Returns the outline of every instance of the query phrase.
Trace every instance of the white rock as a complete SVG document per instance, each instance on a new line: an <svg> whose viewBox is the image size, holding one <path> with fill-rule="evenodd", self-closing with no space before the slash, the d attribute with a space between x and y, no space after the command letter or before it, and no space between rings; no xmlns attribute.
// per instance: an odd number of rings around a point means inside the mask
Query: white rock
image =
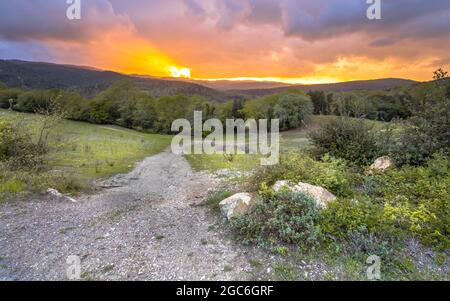
<svg viewBox="0 0 450 301"><path fill-rule="evenodd" d="M48 188L47 191L48 193L57 197L62 197L63 195L55 189L51 188Z"/></svg>
<svg viewBox="0 0 450 301"><path fill-rule="evenodd" d="M223 215L229 220L234 217L241 216L248 212L250 208L253 204L254 200L251 194L245 193L238 193L224 200L219 203L220 209Z"/></svg>
<svg viewBox="0 0 450 301"><path fill-rule="evenodd" d="M281 181L277 181L272 187L272 188L275 192L279 192L280 191L282 187L286 187L290 189L292 188L292 183L291 185L290 181L284 180L279 180Z"/></svg>
<svg viewBox="0 0 450 301"><path fill-rule="evenodd" d="M393 163L390 157L388 156L382 156L384 157L377 158L374 162L369 168L369 171L373 171L375 170L380 171L384 171L393 166Z"/></svg>
<svg viewBox="0 0 450 301"><path fill-rule="evenodd" d="M300 182L296 185L292 185L289 181L283 180L277 182L272 186L273 190L277 192L281 190L282 187L285 187L295 192L302 192L307 193L313 197L316 202L317 207L322 209L326 207L329 202L335 200L336 196L324 188L319 186L312 185L307 183Z"/></svg>

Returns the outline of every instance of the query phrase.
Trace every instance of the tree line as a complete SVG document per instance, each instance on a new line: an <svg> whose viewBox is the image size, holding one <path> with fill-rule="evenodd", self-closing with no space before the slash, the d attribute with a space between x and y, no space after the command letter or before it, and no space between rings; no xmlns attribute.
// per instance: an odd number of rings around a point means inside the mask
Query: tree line
<svg viewBox="0 0 450 301"><path fill-rule="evenodd" d="M423 106L427 99L438 100L450 97L450 86L446 77L441 77L432 82L421 84L408 88L401 87L387 91L366 91L327 93L320 91L305 92L297 89L291 89L283 93L251 99L234 98L224 103L214 102L205 97L180 95L155 98L145 92L140 90L129 80L117 81L108 88L91 99L87 99L78 93L56 89L44 90L25 90L9 87L0 83L0 108L9 109L22 112L35 113L40 111L63 110L66 118L98 124L113 124L143 131L162 133L170 133L172 121L181 118L193 120L193 111L202 111L205 119L216 118L224 121L229 118L280 119L280 130L287 130L299 127L306 116L313 114L334 115L385 121L410 118Z"/></svg>
<svg viewBox="0 0 450 301"><path fill-rule="evenodd" d="M10 89L4 85L0 85L0 108L29 113L38 113L42 111L63 111L65 118L80 121L85 121L96 124L112 124L148 132L171 133L171 125L174 120L182 118L193 120L193 111L202 111L204 119L216 118L223 121L233 118L254 118L258 119L265 118L269 119L276 118L280 119L280 129L298 128L305 116L313 113L313 107L310 97L301 91L291 91L287 93L270 96L269 106L265 105L266 99L255 100L262 103L265 111L260 114L253 110L253 101L247 101L237 98L224 103L212 102L205 97L180 95L155 98L147 93L140 90L130 80L120 80L106 90L98 94L92 99L87 99L77 93L57 89L24 91L20 89Z"/></svg>

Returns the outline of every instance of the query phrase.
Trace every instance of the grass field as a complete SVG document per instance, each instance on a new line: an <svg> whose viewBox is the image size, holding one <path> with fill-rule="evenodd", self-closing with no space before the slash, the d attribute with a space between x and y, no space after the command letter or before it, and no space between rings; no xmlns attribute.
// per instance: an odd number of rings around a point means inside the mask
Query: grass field
<svg viewBox="0 0 450 301"><path fill-rule="evenodd" d="M193 155L185 156L191 165L196 170L216 171L222 169L229 169L237 171L249 171L251 170L260 164L260 155L235 155L231 161L222 155L201 155ZM310 146L310 141L308 138L308 134L319 126L331 118L331 116L312 116L306 125L298 129L293 130L280 133L280 152L286 152L292 150L304 150Z"/></svg>
<svg viewBox="0 0 450 301"><path fill-rule="evenodd" d="M232 160L222 155L204 155L188 155L186 157L194 170L205 170L214 172L215 171L223 169L228 169L238 171L249 171L256 167L260 164L260 155L237 155L232 158ZM280 133L280 153L296 150L299 151L306 150L312 146L308 135L313 131L319 129L322 125L326 124L334 119L342 117L332 116L316 115L310 117L301 128L283 132ZM386 123L368 120L361 120L371 126L373 126L375 130L381 130Z"/></svg>
<svg viewBox="0 0 450 301"><path fill-rule="evenodd" d="M101 178L110 176L114 174L126 172L132 169L134 163L146 157L160 152L170 145L171 136L143 133L115 126L103 126L80 122L62 120L51 132L49 138L50 152L45 156L51 168L70 172L82 178ZM0 109L0 119L13 120L29 130L36 139L38 133L38 129L43 117L38 115L18 113Z"/></svg>
<svg viewBox="0 0 450 301"><path fill-rule="evenodd" d="M143 133L115 126L95 125L87 123L64 120L50 133L50 151L47 156L51 168L72 171L77 175L86 178L101 178L128 171L133 167L133 163L146 157L160 152L170 145L171 136ZM216 171L222 169L229 169L239 171L249 171L260 164L260 155L237 155L230 158L219 154L215 155L204 155L187 155L186 158L194 170L201 170ZM280 133L280 152L286 152L292 150L304 150L311 146L308 134L334 118L340 118L333 116L312 116L302 128ZM13 112L6 110L0 110L0 118L15 120L31 131L35 136L43 117L38 115ZM381 127L383 123L371 121L365 121Z"/></svg>

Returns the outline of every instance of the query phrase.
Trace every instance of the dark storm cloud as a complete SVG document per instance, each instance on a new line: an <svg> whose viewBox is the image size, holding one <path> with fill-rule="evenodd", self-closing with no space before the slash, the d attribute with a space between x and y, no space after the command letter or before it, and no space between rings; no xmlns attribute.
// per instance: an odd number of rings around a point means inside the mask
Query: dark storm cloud
<svg viewBox="0 0 450 301"><path fill-rule="evenodd" d="M170 17L179 16L182 9L199 20L214 19L219 29L231 30L236 26L244 24L271 24L278 27L288 36L298 37L311 41L331 38L353 33L361 33L376 36L373 45L382 45L392 37L415 37L419 38L443 35L447 35L450 30L450 1L436 0L382 0L382 21L369 21L366 17L367 4L365 0L218 0L211 1L199 0L170 0L166 1L130 0L97 0L83 1L83 20L77 24L66 19L65 12L67 5L65 0L16 0L14 1L0 1L0 35L3 39L16 40L53 38L65 40L88 38L119 23L129 23L139 27L144 27L160 17L167 17L166 23L178 22Z"/></svg>
<svg viewBox="0 0 450 301"><path fill-rule="evenodd" d="M127 23L127 19L113 12L111 4L106 0L90 0L86 6L86 1L82 2L82 20L72 21L68 20L66 16L66 11L68 7L65 0L20 0L10 1L2 0L0 3L0 39L16 41L39 40L48 40L74 41L87 40L98 34L108 31L116 26L122 26Z"/></svg>

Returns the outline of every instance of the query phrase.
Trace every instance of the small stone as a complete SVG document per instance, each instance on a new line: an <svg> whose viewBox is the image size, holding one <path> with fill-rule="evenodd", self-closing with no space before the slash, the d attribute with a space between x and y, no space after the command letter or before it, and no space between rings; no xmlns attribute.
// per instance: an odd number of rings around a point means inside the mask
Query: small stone
<svg viewBox="0 0 450 301"><path fill-rule="evenodd" d="M229 220L234 217L241 216L247 213L253 204L254 200L251 194L245 193L238 193L220 202L219 204L221 211L225 217Z"/></svg>

